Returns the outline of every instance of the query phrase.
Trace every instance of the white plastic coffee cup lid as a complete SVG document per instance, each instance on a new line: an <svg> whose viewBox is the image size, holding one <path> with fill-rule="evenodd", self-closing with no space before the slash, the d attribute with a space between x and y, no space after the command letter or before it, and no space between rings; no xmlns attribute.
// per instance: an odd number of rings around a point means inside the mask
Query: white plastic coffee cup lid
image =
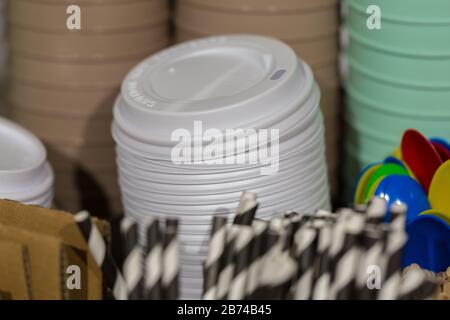
<svg viewBox="0 0 450 320"><path fill-rule="evenodd" d="M299 62L294 51L285 44L272 38L249 35L229 35L231 36L211 37L184 43L162 51L142 62L128 74L122 85L122 98L124 103L117 103L113 114L116 121L123 131L136 139L153 143L167 144L173 131L178 128L183 128L195 121L202 120L206 128L241 128L256 118L264 119L267 114L273 113L276 108L285 108L293 105L297 106L310 95L314 82L309 69Z"/></svg>
<svg viewBox="0 0 450 320"><path fill-rule="evenodd" d="M34 179L45 166L46 158L46 151L41 141L28 131L11 121L0 117L0 148L1 152L0 163L0 190L14 192L14 191L26 188L35 183Z"/></svg>
<svg viewBox="0 0 450 320"><path fill-rule="evenodd" d="M30 178L29 183L19 186L15 189L9 188L8 190L2 191L0 189L0 197L7 199L19 201L24 203L37 204L41 203L37 199L47 198L49 194L53 193L54 175L52 168L47 161L44 166L40 170L36 170L36 174Z"/></svg>

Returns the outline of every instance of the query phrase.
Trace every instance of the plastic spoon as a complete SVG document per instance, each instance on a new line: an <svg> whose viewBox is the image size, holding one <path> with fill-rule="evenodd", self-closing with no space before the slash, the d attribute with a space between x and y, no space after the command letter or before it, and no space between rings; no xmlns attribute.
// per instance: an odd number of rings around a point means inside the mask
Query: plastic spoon
<svg viewBox="0 0 450 320"><path fill-rule="evenodd" d="M366 201L370 200L370 190L372 190L373 185L380 182L380 178L381 178L392 175L408 175L408 171L402 166L394 163L386 163L382 165L371 175L367 184L365 192L364 197Z"/></svg>
<svg viewBox="0 0 450 320"><path fill-rule="evenodd" d="M440 143L439 142L431 141L432 144L440 156L443 162L444 161L450 160L450 150L446 148L447 147Z"/></svg>
<svg viewBox="0 0 450 320"><path fill-rule="evenodd" d="M401 175L391 175L384 178L379 185L374 195L384 198L387 202L389 208L395 203L401 202L407 206L407 224L408 224L415 220L420 213L430 209L430 205L426 195L419 183L409 176ZM385 218L385 221L390 221L390 216L388 211Z"/></svg>
<svg viewBox="0 0 450 320"><path fill-rule="evenodd" d="M434 175L430 187L428 197L431 205L434 210L441 212L446 215L450 216L450 159L440 166Z"/></svg>
<svg viewBox="0 0 450 320"><path fill-rule="evenodd" d="M436 171L442 163L441 158L431 143L419 132L413 129L409 129L404 133L401 145L402 156L407 165L409 166L423 187L426 193L428 193L431 181Z"/></svg>
<svg viewBox="0 0 450 320"><path fill-rule="evenodd" d="M428 214L433 215L445 221L449 224L450 224L450 215L446 215L446 214L440 212L433 209L431 209L419 214L422 215Z"/></svg>
<svg viewBox="0 0 450 320"><path fill-rule="evenodd" d="M402 265L404 267L416 263L423 268L435 272L441 272L446 270L450 264L450 225L445 221L431 214L425 214L418 217L410 224L407 226L408 240L404 251Z"/></svg>
<svg viewBox="0 0 450 320"><path fill-rule="evenodd" d="M363 204L365 203L364 194L367 186L367 182L368 182L371 176L382 164L380 163L376 163L368 166L363 169L358 176L356 184L355 183L354 202L356 204Z"/></svg>

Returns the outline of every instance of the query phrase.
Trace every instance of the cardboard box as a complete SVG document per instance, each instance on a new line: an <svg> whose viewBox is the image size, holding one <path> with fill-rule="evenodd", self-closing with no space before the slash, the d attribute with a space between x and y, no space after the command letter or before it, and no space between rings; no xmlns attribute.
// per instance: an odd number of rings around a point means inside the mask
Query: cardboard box
<svg viewBox="0 0 450 320"><path fill-rule="evenodd" d="M31 276L33 298L38 299L103 299L102 273L89 251L88 246L71 214L66 212L46 209L35 206L28 206L12 201L0 201L0 224L3 237L20 243L27 246L30 258ZM80 267L81 279L81 289L71 289L67 287L67 282L72 274L67 269L73 265ZM107 222L95 220L107 243L110 244L110 228Z"/></svg>
<svg viewBox="0 0 450 320"><path fill-rule="evenodd" d="M17 242L9 241L0 241L0 300L28 300L32 299L31 282L29 259L27 247Z"/></svg>

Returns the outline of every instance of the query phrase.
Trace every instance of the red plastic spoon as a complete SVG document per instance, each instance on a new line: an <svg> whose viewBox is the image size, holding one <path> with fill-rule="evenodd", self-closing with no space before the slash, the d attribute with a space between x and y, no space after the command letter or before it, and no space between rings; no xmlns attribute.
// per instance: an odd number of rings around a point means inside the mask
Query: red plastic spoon
<svg viewBox="0 0 450 320"><path fill-rule="evenodd" d="M425 190L427 194L434 174L439 167L443 162L441 158L436 150L426 137L416 130L412 129L408 129L403 136L401 145L402 155L404 160L413 172Z"/></svg>
<svg viewBox="0 0 450 320"><path fill-rule="evenodd" d="M431 141L432 144L440 156L443 162L450 160L450 150L449 150L443 145L440 143Z"/></svg>

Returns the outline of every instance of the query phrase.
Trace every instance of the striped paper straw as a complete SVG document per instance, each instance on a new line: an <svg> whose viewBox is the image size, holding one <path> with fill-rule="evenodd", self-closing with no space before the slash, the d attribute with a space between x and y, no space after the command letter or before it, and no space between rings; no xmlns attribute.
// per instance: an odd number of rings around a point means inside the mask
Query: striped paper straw
<svg viewBox="0 0 450 320"><path fill-rule="evenodd" d="M136 222L131 217L126 217L121 220L120 228L124 251L124 259L122 267L122 270L127 287L128 299L134 300L143 299L143 283L144 273L142 267L142 255L143 257L142 249L138 241L138 227Z"/></svg>
<svg viewBox="0 0 450 320"><path fill-rule="evenodd" d="M276 217L270 221L269 228L269 234L272 239L267 243L271 244L264 259L261 275L260 297L264 299L281 299L286 298L287 292L294 276L296 272L296 262L290 257L290 253L283 249L286 237L286 227L284 218Z"/></svg>
<svg viewBox="0 0 450 320"><path fill-rule="evenodd" d="M332 229L332 243L329 249L328 255L330 259L330 288L329 297L332 301L336 299L334 290L334 284L336 280L337 274L337 265L339 261L339 255L343 250L346 231L346 225L349 219L353 214L353 210L341 210L338 214L336 221Z"/></svg>
<svg viewBox="0 0 450 320"><path fill-rule="evenodd" d="M230 289L228 295L228 299L235 300L241 300L245 298L245 294L246 284L250 263L250 255L252 247L251 241L253 237L252 227L248 226L240 226L236 239L234 251L234 256L233 260L235 261L234 274L233 278L230 285Z"/></svg>
<svg viewBox="0 0 450 320"><path fill-rule="evenodd" d="M308 225L305 225L298 230L295 236L295 244L296 248L295 252L295 256L297 263L297 274L291 289L291 294L295 300L305 300L310 299L312 292L314 276L314 258L316 253L317 237L317 231Z"/></svg>
<svg viewBox="0 0 450 320"><path fill-rule="evenodd" d="M262 268L264 254L265 252L265 240L267 236L267 232L270 225L267 222L259 220L254 220L252 224L253 234L252 246L250 253L248 273L247 278L246 295L245 299L252 299L254 293L256 289L259 285L260 272Z"/></svg>
<svg viewBox="0 0 450 320"><path fill-rule="evenodd" d="M331 222L327 219L319 229L318 241L317 248L317 256L318 262L316 270L314 277L315 281L312 298L314 300L325 300L329 298L330 276L330 261L328 253L330 247L332 242L332 235Z"/></svg>
<svg viewBox="0 0 450 320"><path fill-rule="evenodd" d="M165 234L164 238L163 261L163 266L162 281L164 296L165 299L172 300L177 299L179 294L178 289L178 283L180 268L180 244L177 236L178 230L178 220L168 219L166 222Z"/></svg>
<svg viewBox="0 0 450 320"><path fill-rule="evenodd" d="M257 198L255 193L249 192L244 192L241 196L237 214L234 220L234 224L251 226L251 225L256 213L258 205L256 200Z"/></svg>
<svg viewBox="0 0 450 320"><path fill-rule="evenodd" d="M94 259L101 270L107 286L111 291L116 300L127 300L127 289L126 284L110 253L100 232L94 223L92 223L89 213L86 211L82 211L75 215L74 218L88 245L90 251L94 258Z"/></svg>
<svg viewBox="0 0 450 320"><path fill-rule="evenodd" d="M381 272L382 268L380 262L382 255L384 242L383 239L383 231L373 224L367 224L361 238L361 244L362 250L360 258L360 264L358 270L356 282L357 290L358 294L356 298L360 300L373 300L377 297L379 288L373 287L369 288L368 277L371 268L378 267Z"/></svg>
<svg viewBox="0 0 450 320"><path fill-rule="evenodd" d="M283 244L283 248L282 250L287 252L291 252L293 247L295 234L300 227L305 223L306 223L306 220L303 215L296 214L296 215L288 217L285 216L285 223L287 224L285 227L286 230L284 236Z"/></svg>
<svg viewBox="0 0 450 320"><path fill-rule="evenodd" d="M158 300L163 298L162 285L163 263L163 243L159 226L159 221L155 219L148 219L145 224L145 228L147 236L147 242L145 250L145 291L145 298L148 300Z"/></svg>
<svg viewBox="0 0 450 320"><path fill-rule="evenodd" d="M384 270L381 271L384 276L381 289L378 298L382 300L395 300L399 292L401 279L401 271L400 273L402 253L407 239L407 236L405 231L406 213L406 207L399 204L395 204L390 209L390 214L392 218L389 227L386 241L387 241L383 254L383 258Z"/></svg>
<svg viewBox="0 0 450 320"><path fill-rule="evenodd" d="M333 286L333 292L337 300L347 300L355 297L356 281L356 277L358 269L358 264L361 250L359 246L359 238L364 229L365 221L365 215L359 214L353 214L346 225L346 229L343 246L336 257L336 277Z"/></svg>
<svg viewBox="0 0 450 320"><path fill-rule="evenodd" d="M210 241L209 244L209 249L207 259L205 264L204 279L204 291L203 298L206 300L211 300L216 298L217 290L217 286L218 276L220 268L220 260L224 253L225 248L226 236L226 228L227 218L224 217L214 216L213 221Z"/></svg>
<svg viewBox="0 0 450 320"><path fill-rule="evenodd" d="M234 244L236 240L237 233L239 226L233 225L226 229L226 239L224 251L222 258L220 262L220 269L218 277L217 292L217 299L222 300L226 298L228 294L230 286L230 282L233 277L234 271L234 260L233 262L234 254Z"/></svg>
<svg viewBox="0 0 450 320"><path fill-rule="evenodd" d="M278 281L277 279L274 279L274 274L271 274L271 261L278 255L282 248L281 235L283 227L283 218L275 217L268 223L268 227L264 233L262 233L263 239L262 241L261 252L259 271L259 278L256 287L251 295L251 299L274 299L274 294L273 290ZM279 269L276 273L280 271Z"/></svg>
<svg viewBox="0 0 450 320"><path fill-rule="evenodd" d="M384 218L386 214L387 206L385 199L378 197L374 197L370 202L367 208L367 214L366 223L378 226L384 221Z"/></svg>

